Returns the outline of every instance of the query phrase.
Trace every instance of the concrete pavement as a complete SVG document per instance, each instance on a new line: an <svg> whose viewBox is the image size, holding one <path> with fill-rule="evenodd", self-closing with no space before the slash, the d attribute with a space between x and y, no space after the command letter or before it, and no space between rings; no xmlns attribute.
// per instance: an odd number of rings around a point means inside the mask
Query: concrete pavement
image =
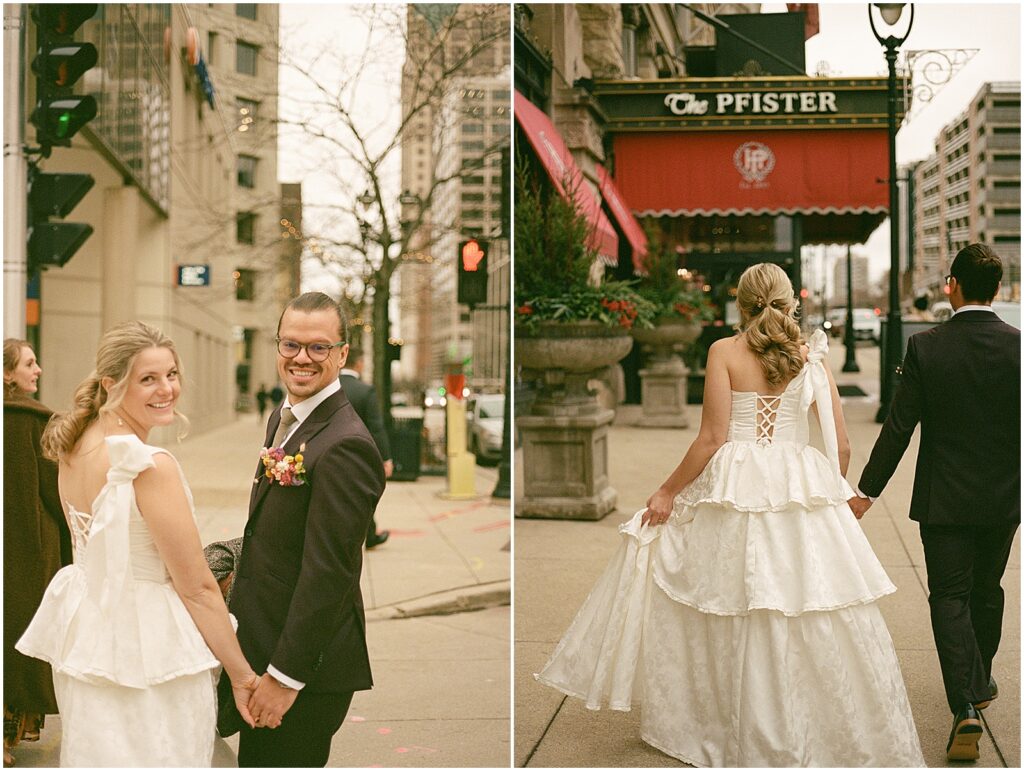
<svg viewBox="0 0 1024 771"><path fill-rule="evenodd" d="M510 762L510 501L490 499L497 478L496 469L476 467L477 499L454 501L442 497L447 484L443 477L421 477L415 482L389 483L376 513L378 528L392 530L389 541L365 554L362 587L367 613L367 638L375 684L373 690L356 693L344 725L334 739L329 767L508 767ZM193 492L202 543L240 536L247 516L248 499L265 425L249 414L228 425L167 448L179 459ZM53 767L59 763L60 718L49 717L40 743L19 745L15 750L18 767ZM238 737L218 741L214 766L232 766ZM146 730L142 715L139 724L125 730Z"/></svg>
<svg viewBox="0 0 1024 771"><path fill-rule="evenodd" d="M618 493L618 510L599 522L581 522L517 519L515 527L515 765L537 767L652 767L684 765L640 741L638 708L628 713L586 710L581 702L537 683L531 675L542 667L619 543L617 526L635 513L683 456L698 429L700 406L692 405L690 429L648 429L629 426L638 407L620 407L609 439L609 476ZM863 529L898 591L880 603L895 644L928 766L946 766L945 745L951 724L930 626L923 553L916 524L907 517L918 443L916 435L888 488L862 520ZM1000 698L982 714L986 727L978 767L1020 767L1020 553L1019 532L1003 582L1006 600L1002 642L992 670L1000 686ZM839 384L858 385L869 396L844 399L844 410L853 448L849 479L857 481L879 430L874 418L878 405L878 349L864 344L856 350L861 374L841 374L845 351L839 341L831 341L830 364Z"/></svg>

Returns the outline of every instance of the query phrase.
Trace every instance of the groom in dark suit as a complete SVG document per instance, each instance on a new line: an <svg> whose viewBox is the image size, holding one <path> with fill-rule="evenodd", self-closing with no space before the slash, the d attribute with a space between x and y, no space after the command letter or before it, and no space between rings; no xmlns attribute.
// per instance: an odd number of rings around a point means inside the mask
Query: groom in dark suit
<svg viewBox="0 0 1024 771"><path fill-rule="evenodd" d="M957 253L946 279L954 315L942 325L910 337L903 365L902 381L861 478L859 492L872 498L881 494L897 466L919 421L921 437L909 517L919 522L926 563L932 625L948 703L955 719L946 752L950 760L976 759L982 726L976 709L985 709L998 693L990 668L1000 640L1004 598L1000 584L1020 517L1020 331L1001 321L990 306L1002 278L1002 262L988 246L973 243ZM859 518L870 503L863 499L850 503Z"/></svg>
<svg viewBox="0 0 1024 771"><path fill-rule="evenodd" d="M363 542L385 483L383 464L374 442L340 387L338 375L348 352L346 323L341 308L328 296L314 291L291 300L278 325L278 372L288 394L283 404L270 415L265 446L282 448L290 456L302 455L302 468L271 478L260 463L253 487L240 562L233 582L230 609L238 620L238 637L244 654L255 670L264 674L249 703L258 728L241 728L238 760L241 767L323 767L328 761L332 737L342 724L354 691L372 687L365 637L365 622L360 587Z"/></svg>

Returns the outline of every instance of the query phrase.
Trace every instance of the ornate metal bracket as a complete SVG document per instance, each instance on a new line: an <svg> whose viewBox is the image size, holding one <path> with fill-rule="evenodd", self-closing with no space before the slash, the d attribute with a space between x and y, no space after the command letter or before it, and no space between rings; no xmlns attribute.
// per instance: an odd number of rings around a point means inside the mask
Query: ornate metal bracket
<svg viewBox="0 0 1024 771"><path fill-rule="evenodd" d="M904 103L908 106L904 122L909 122L912 118L923 110L933 99L974 56L981 49L927 49L905 51L905 73L908 77Z"/></svg>

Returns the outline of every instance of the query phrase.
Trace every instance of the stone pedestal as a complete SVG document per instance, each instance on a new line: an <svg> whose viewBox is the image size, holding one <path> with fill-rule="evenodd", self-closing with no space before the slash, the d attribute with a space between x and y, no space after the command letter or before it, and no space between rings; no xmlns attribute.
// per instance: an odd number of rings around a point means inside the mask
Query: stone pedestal
<svg viewBox="0 0 1024 771"><path fill-rule="evenodd" d="M678 354L700 336L701 325L685 320L666 319L661 321L652 329L635 329L632 336L650 353L649 367L641 370L643 415L635 424L647 427L686 428L690 424L687 415L687 377L689 371Z"/></svg>
<svg viewBox="0 0 1024 771"><path fill-rule="evenodd" d="M600 410L589 414L556 416L546 415L533 415L516 418L522 436L524 472L524 495L516 500L516 517L599 520L616 508L617 492L608 485L608 433L615 414L612 410Z"/></svg>
<svg viewBox="0 0 1024 771"><path fill-rule="evenodd" d="M536 330L524 331L516 336L516 360L525 370L542 373L539 392L529 415L516 417L523 444L524 494L516 500L515 517L599 520L616 508L617 492L608 485L608 435L615 412L601 406L588 384L610 365L622 359L633 345L633 340L619 330L590 322L578 322L571 324L547 324Z"/></svg>
<svg viewBox="0 0 1024 771"><path fill-rule="evenodd" d="M689 427L689 420L686 413L687 397L687 376L690 372L677 357L678 367L654 367L640 370L642 385L642 399L643 415L635 424L647 427L684 428Z"/></svg>

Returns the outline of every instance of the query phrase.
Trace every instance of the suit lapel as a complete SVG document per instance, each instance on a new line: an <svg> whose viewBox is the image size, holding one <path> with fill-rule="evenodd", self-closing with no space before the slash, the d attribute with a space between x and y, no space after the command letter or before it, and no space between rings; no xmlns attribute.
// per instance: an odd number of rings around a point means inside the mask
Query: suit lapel
<svg viewBox="0 0 1024 771"><path fill-rule="evenodd" d="M348 402L343 389L329 397L315 409L313 413L303 421L283 446L287 454L295 454L302 446L313 438L327 425L334 414ZM259 471L259 481L254 486L249 509L249 519L253 518L260 504L270 489L272 483L262 472L263 468L260 462ZM279 423L279 412L275 412L276 417L272 417L265 442L265 447L276 431Z"/></svg>
<svg viewBox="0 0 1024 771"><path fill-rule="evenodd" d="M264 472L264 467L261 458L258 463L254 478L253 488L251 492L249 510L250 516L255 507L257 499L261 489L269 487L269 481ZM280 409L272 411L268 422L268 426L263 445L263 447L268 447L275 433L280 422Z"/></svg>

